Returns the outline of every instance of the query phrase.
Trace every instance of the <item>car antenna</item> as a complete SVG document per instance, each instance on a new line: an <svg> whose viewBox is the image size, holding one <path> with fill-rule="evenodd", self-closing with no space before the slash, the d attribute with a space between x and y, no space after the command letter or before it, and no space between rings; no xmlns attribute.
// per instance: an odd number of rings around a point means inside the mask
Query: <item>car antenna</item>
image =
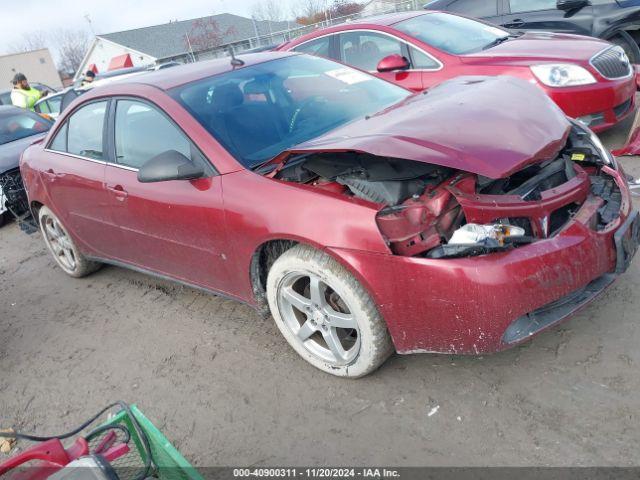
<svg viewBox="0 0 640 480"><path fill-rule="evenodd" d="M237 67L245 65L245 63L243 60L239 59L235 56L234 50L232 46L229 46L229 53L231 57L231 65L235 67Z"/></svg>

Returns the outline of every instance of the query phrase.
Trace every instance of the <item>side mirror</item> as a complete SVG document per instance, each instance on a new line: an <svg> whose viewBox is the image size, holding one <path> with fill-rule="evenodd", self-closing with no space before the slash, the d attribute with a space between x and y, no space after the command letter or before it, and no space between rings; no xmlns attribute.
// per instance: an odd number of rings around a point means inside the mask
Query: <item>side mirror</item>
<svg viewBox="0 0 640 480"><path fill-rule="evenodd" d="M397 54L393 54L383 58L378 64L377 67L377 71L382 73L402 70L406 70L410 68L409 62L406 58L401 55Z"/></svg>
<svg viewBox="0 0 640 480"><path fill-rule="evenodd" d="M169 150L158 155L147 161L139 170L137 176L139 182L144 183L149 183L176 180L188 180L200 178L204 176L204 169L194 163L182 154L174 150Z"/></svg>
<svg viewBox="0 0 640 480"><path fill-rule="evenodd" d="M557 9L567 11L579 10L591 4L589 0L557 0Z"/></svg>

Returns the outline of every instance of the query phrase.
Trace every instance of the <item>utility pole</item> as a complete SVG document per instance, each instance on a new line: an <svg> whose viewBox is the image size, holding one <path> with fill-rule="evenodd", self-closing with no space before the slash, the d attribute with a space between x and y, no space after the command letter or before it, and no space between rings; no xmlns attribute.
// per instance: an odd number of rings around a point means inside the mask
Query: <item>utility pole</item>
<svg viewBox="0 0 640 480"><path fill-rule="evenodd" d="M254 30L256 38L256 46L259 46L260 42L259 39L259 35L257 25L257 23L254 15L252 15L251 19L252 19Z"/></svg>
<svg viewBox="0 0 640 480"><path fill-rule="evenodd" d="M188 33L185 34L185 35L193 63L196 63L196 59L193 50Z"/></svg>
<svg viewBox="0 0 640 480"><path fill-rule="evenodd" d="M84 16L85 19L88 23L91 31L95 38L96 35L89 13L86 13Z"/></svg>

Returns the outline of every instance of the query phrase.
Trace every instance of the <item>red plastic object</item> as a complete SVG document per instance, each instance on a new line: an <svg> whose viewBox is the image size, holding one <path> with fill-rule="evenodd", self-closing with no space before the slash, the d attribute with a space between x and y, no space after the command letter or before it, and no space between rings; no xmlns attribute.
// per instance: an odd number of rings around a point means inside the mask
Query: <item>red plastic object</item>
<svg viewBox="0 0 640 480"><path fill-rule="evenodd" d="M95 63L91 63L93 64L90 64L87 70L90 71L91 71L96 74L98 73L98 69Z"/></svg>
<svg viewBox="0 0 640 480"><path fill-rule="evenodd" d="M116 56L112 58L109 64L108 69L110 71L124 68L133 67L133 63L130 55L128 53L122 55Z"/></svg>
<svg viewBox="0 0 640 480"><path fill-rule="evenodd" d="M405 70L409 69L410 67L409 61L401 55L397 54L393 54L383 58L378 64L377 67L377 72L389 72Z"/></svg>
<svg viewBox="0 0 640 480"><path fill-rule="evenodd" d="M628 137L626 142L624 146L620 149L612 151L612 154L616 156L635 155L640 155L640 109L638 109Z"/></svg>
<svg viewBox="0 0 640 480"><path fill-rule="evenodd" d="M36 445L0 464L0 476L24 466L30 462L37 462L30 465L28 469L22 469L7 477L13 480L37 480L44 479L56 472L72 461L89 453L89 447L87 441L80 436L70 448L65 449L59 439L49 440Z"/></svg>

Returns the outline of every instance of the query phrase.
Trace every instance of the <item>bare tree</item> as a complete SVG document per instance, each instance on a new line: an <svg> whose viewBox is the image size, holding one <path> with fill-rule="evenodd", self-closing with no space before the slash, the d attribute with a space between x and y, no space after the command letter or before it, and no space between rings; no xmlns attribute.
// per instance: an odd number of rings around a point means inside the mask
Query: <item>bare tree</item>
<svg viewBox="0 0 640 480"><path fill-rule="evenodd" d="M48 47L48 34L42 30L35 30L28 33L23 34L20 40L13 42L8 46L8 50L14 53L18 53L36 50Z"/></svg>
<svg viewBox="0 0 640 480"><path fill-rule="evenodd" d="M75 73L80 66L89 46L90 41L90 37L87 31L83 30L61 29L52 31L52 42L57 52L58 62L58 70L71 74Z"/></svg>
<svg viewBox="0 0 640 480"><path fill-rule="evenodd" d="M312 24L324 20L326 15L326 0L301 0L292 8L292 12L298 23L305 24Z"/></svg>
<svg viewBox="0 0 640 480"><path fill-rule="evenodd" d="M50 32L46 32L41 30L35 30L27 34L24 34L21 40L10 45L10 50L14 52L23 52L46 48L50 49L55 59L59 71L70 74L74 74L80 66L88 47L90 40L89 34L84 30L78 30L59 28Z"/></svg>
<svg viewBox="0 0 640 480"><path fill-rule="evenodd" d="M185 42L188 48L196 52L199 52L213 49L222 45L225 37L232 35L235 31L234 27L230 27L225 30L221 29L217 22L213 18L198 19L193 21Z"/></svg>
<svg viewBox="0 0 640 480"><path fill-rule="evenodd" d="M277 0L260 0L253 4L251 11L251 15L253 19L260 21L281 21L286 20L286 15L281 3Z"/></svg>

